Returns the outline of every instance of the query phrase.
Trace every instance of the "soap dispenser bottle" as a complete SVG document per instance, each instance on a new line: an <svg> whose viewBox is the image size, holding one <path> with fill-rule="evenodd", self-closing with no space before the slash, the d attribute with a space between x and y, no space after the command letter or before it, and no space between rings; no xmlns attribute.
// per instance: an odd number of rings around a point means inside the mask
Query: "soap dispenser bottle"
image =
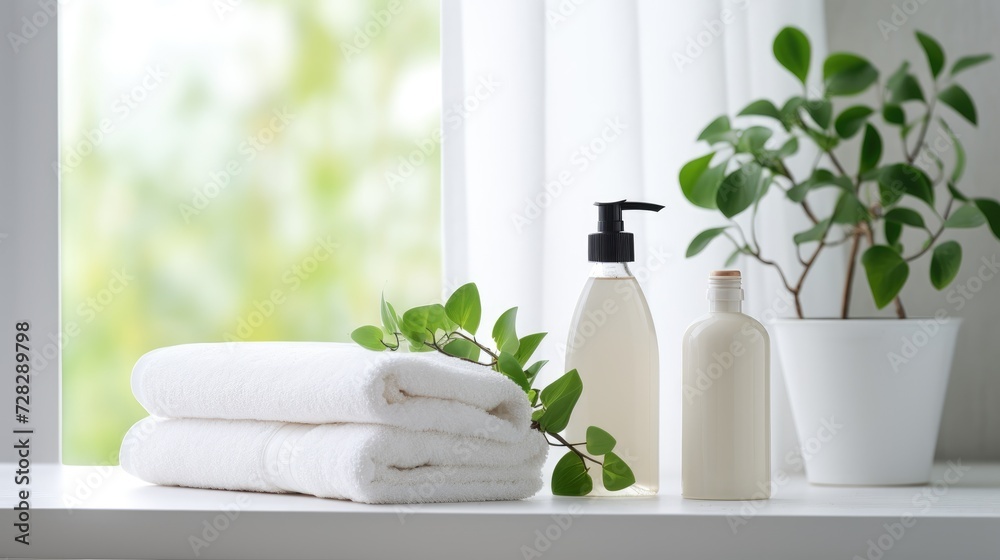
<svg viewBox="0 0 1000 560"><path fill-rule="evenodd" d="M657 494L659 485L658 427L659 421L659 360L656 334L650 311L642 291L628 264L634 261L634 236L624 230L622 212L628 210L660 211L662 205L622 200L608 203L594 203L598 208L598 232L589 236L589 261L595 263L578 302L570 328L566 352L566 370L577 369L584 387L566 430L566 438L573 443L586 441L587 427L596 426L607 431L617 440L614 453L628 464L635 477L635 484L625 489L611 492L596 480L591 496L639 496Z"/></svg>
<svg viewBox="0 0 1000 560"><path fill-rule="evenodd" d="M758 321L742 312L741 273L735 269L711 272L708 282L709 313L688 327L682 342L683 395L682 432L682 495L686 498L720 500L767 499L771 494L770 464L769 378L770 346L768 333Z"/></svg>

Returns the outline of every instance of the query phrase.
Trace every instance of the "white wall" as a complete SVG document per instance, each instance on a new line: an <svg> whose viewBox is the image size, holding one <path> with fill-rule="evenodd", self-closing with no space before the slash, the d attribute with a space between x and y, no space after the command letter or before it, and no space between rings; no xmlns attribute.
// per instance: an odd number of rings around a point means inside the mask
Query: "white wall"
<svg viewBox="0 0 1000 560"><path fill-rule="evenodd" d="M930 316L939 310L964 320L949 388L937 450L939 458L961 458L965 460L1000 460L1000 312L1000 275L981 283L982 288L963 304L957 302L966 299L957 292L947 295L956 286L970 282L969 288L977 288L981 282L975 280L984 259L1000 261L1000 242L984 227L974 230L958 230L945 234L963 245L963 265L953 285L938 293L928 281L929 255L911 264L911 276L902 296L910 316ZM868 58L885 74L893 72L902 59L908 59L925 85L929 76L925 59L915 39L914 30L920 30L938 39L946 53L949 65L961 55L991 53L1000 58L1000 2L988 0L826 0L829 52L854 51ZM962 140L968 154L968 166L960 187L968 194L1000 197L998 180L1000 141L1000 59L961 75L959 81L978 103L979 127L973 127L945 107L941 110ZM864 278L857 278L852 311L855 316L876 314ZM918 247L923 240L916 236L903 240L910 247ZM898 143L887 143L886 151L898 154Z"/></svg>

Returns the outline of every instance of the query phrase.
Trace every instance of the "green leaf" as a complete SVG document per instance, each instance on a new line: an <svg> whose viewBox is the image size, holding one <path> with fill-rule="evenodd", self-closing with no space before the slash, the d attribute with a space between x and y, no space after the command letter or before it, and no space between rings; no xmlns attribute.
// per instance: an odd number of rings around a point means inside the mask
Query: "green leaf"
<svg viewBox="0 0 1000 560"><path fill-rule="evenodd" d="M404 313L400 326L402 333L413 344L419 347L420 343L430 340L438 330L448 332L452 331L455 325L448 317L444 307L440 304L431 304L410 309Z"/></svg>
<svg viewBox="0 0 1000 560"><path fill-rule="evenodd" d="M961 246L955 241L946 241L935 247L932 256L930 268L930 275L932 283L936 289L941 290L951 283L957 275L961 264L962 254Z"/></svg>
<svg viewBox="0 0 1000 560"><path fill-rule="evenodd" d="M878 182L883 206L888 207L894 204L905 194L916 197L933 207L934 201L934 195L930 180L922 170L907 164L899 163L885 167L879 175Z"/></svg>
<svg viewBox="0 0 1000 560"><path fill-rule="evenodd" d="M938 95L939 100L952 108L972 124L977 126L977 112L974 103L968 94L961 86L954 84L941 91Z"/></svg>
<svg viewBox="0 0 1000 560"><path fill-rule="evenodd" d="M884 224L885 235L887 244L891 246L897 244L902 232L903 226L900 222L885 221Z"/></svg>
<svg viewBox="0 0 1000 560"><path fill-rule="evenodd" d="M974 55L962 57L958 60L956 62L953 66L950 73L953 76L962 71L993 59L991 54L983 54L981 55Z"/></svg>
<svg viewBox="0 0 1000 560"><path fill-rule="evenodd" d="M785 27L776 36L773 45L773 53L777 61L799 79L800 83L805 84L809 70L811 55L811 47L807 36L799 29L792 27Z"/></svg>
<svg viewBox="0 0 1000 560"><path fill-rule="evenodd" d="M789 199L795 202L801 202L811 190L825 186L836 186L846 189L853 189L853 186L848 178L834 174L828 170L820 168L815 170L809 178L790 188L786 193Z"/></svg>
<svg viewBox="0 0 1000 560"><path fill-rule="evenodd" d="M788 127L796 123L798 119L798 111L806 101L805 99L800 96L793 96L787 100L780 110L783 123Z"/></svg>
<svg viewBox="0 0 1000 560"><path fill-rule="evenodd" d="M865 133L862 144L859 168L859 175L874 169L878 166L882 152L882 142L881 137L876 128L870 124L866 124L865 129Z"/></svg>
<svg viewBox="0 0 1000 560"><path fill-rule="evenodd" d="M806 101L804 105L806 111L817 125L824 130L828 128L831 120L833 111L831 101L824 99Z"/></svg>
<svg viewBox="0 0 1000 560"><path fill-rule="evenodd" d="M596 426L589 426L586 432L586 450L592 455L604 455L611 452L617 443L614 437L604 430Z"/></svg>
<svg viewBox="0 0 1000 560"><path fill-rule="evenodd" d="M551 482L552 493L557 496L585 496L593 490L593 483L582 458L573 451L568 451L557 463L553 471Z"/></svg>
<svg viewBox="0 0 1000 560"><path fill-rule="evenodd" d="M834 149L839 144L839 138L833 136L829 136L821 132L808 127L804 127L805 132L816 144L820 150L827 151Z"/></svg>
<svg viewBox="0 0 1000 560"><path fill-rule="evenodd" d="M868 210L865 206L858 198L853 191L846 190L839 196L830 220L834 223L841 224L855 224L869 219L869 214Z"/></svg>
<svg viewBox="0 0 1000 560"><path fill-rule="evenodd" d="M945 227L950 228L976 228L986 223L986 219L982 212L973 204L965 204L952 213L944 223Z"/></svg>
<svg viewBox="0 0 1000 560"><path fill-rule="evenodd" d="M996 237L1000 240L1000 203L992 199L980 198L974 201L975 205L984 215L991 230Z"/></svg>
<svg viewBox="0 0 1000 560"><path fill-rule="evenodd" d="M475 283L468 283L461 286L450 296L445 305L447 316L456 324L474 336L480 324L481 318L481 307L480 294Z"/></svg>
<svg viewBox="0 0 1000 560"><path fill-rule="evenodd" d="M513 381L526 392L532 389L525 373L513 355L502 350L498 355L497 366L498 371Z"/></svg>
<svg viewBox="0 0 1000 560"><path fill-rule="evenodd" d="M736 261L740 254L745 252L745 249L741 248L737 248L739 249L734 250L726 260L724 264L724 268L730 268Z"/></svg>
<svg viewBox="0 0 1000 560"><path fill-rule="evenodd" d="M537 421L544 415L545 411L544 409L537 409L532 412L531 419L533 422ZM534 406L538 403L532 403L532 406ZM530 393L529 396L530 398Z"/></svg>
<svg viewBox="0 0 1000 560"><path fill-rule="evenodd" d="M928 60L929 66L933 77L937 78L945 64L945 56L943 50L938 42L930 36L918 31L916 33L917 39L925 53Z"/></svg>
<svg viewBox="0 0 1000 560"><path fill-rule="evenodd" d="M716 203L719 209L725 216L730 218L742 212L756 200L762 177L762 167L755 162L749 162L743 166L727 176L723 180L716 195Z"/></svg>
<svg viewBox="0 0 1000 560"><path fill-rule="evenodd" d="M946 134L949 138L955 150L955 161L950 183L957 183L963 174L966 163L966 154L964 148L959 139L954 133L949 125L942 119L938 119L941 125Z"/></svg>
<svg viewBox="0 0 1000 560"><path fill-rule="evenodd" d="M574 408L583 390L583 383L576 369L573 369L554 381L542 390L540 398L546 410L545 414L539 419L539 423L543 430L550 433L556 433L565 429Z"/></svg>
<svg viewBox="0 0 1000 560"><path fill-rule="evenodd" d="M603 483L605 488L610 491L616 491L624 489L635 483L635 477L629 466L615 453L609 452L604 457L603 465L602 469L603 473Z"/></svg>
<svg viewBox="0 0 1000 560"><path fill-rule="evenodd" d="M835 53L826 58L823 67L823 73L828 95L852 95L862 92L878 79L878 71L866 59L850 53Z"/></svg>
<svg viewBox="0 0 1000 560"><path fill-rule="evenodd" d="M921 87L918 81L912 74L905 73L897 77L894 75L887 83L887 90L889 94L889 103L898 105L906 101L917 100L924 102L925 98Z"/></svg>
<svg viewBox="0 0 1000 560"><path fill-rule="evenodd" d="M728 229L729 226L725 226L721 227L711 228L700 233L694 238L688 247L685 255L687 259L696 255L706 248L710 243L714 239Z"/></svg>
<svg viewBox="0 0 1000 560"><path fill-rule="evenodd" d="M383 333L381 328L371 325L366 325L355 329L350 335L352 340L364 348L375 351L382 351L386 350L386 346L382 343L382 337Z"/></svg>
<svg viewBox="0 0 1000 560"><path fill-rule="evenodd" d="M492 337L496 344L499 351L510 353L512 355L517 352L519 345L519 340L516 333L516 321L517 307L513 307L504 312L497 320L492 331Z"/></svg>
<svg viewBox="0 0 1000 560"><path fill-rule="evenodd" d="M781 114L777 107L770 101L765 99L760 99L751 103L741 111L738 114L738 116L749 116L753 115L770 117L783 122L783 119Z"/></svg>
<svg viewBox="0 0 1000 560"><path fill-rule="evenodd" d="M877 309L882 309L892 301L900 292L907 279L909 271L908 265L898 252L887 246L875 245L866 250L862 257L862 261Z"/></svg>
<svg viewBox="0 0 1000 560"><path fill-rule="evenodd" d="M548 360L539 360L534 363L530 366L524 370L527 378L532 384L540 371L548 362Z"/></svg>
<svg viewBox="0 0 1000 560"><path fill-rule="evenodd" d="M708 125L700 134L697 139L699 141L703 140L711 142L722 133L728 132L731 130L729 117L724 115L717 118Z"/></svg>
<svg viewBox="0 0 1000 560"><path fill-rule="evenodd" d="M898 125L904 125L906 120L905 112L901 106L893 104L886 104L883 108L882 115L884 120L888 123Z"/></svg>
<svg viewBox="0 0 1000 560"><path fill-rule="evenodd" d="M911 209L903 207L897 207L889 210L885 216L885 220L899 223L919 228L926 229L925 223L921 215L917 212Z"/></svg>
<svg viewBox="0 0 1000 560"><path fill-rule="evenodd" d="M709 169L709 165L716 152L712 152L689 162L683 166L679 174L679 183L686 198L693 204L703 208L716 209L716 194L724 172L724 165Z"/></svg>
<svg viewBox="0 0 1000 560"><path fill-rule="evenodd" d="M849 138L853 136L863 127L869 116L873 113L873 109L866 106L856 105L846 109L837 117L834 127L838 135L842 138Z"/></svg>
<svg viewBox="0 0 1000 560"><path fill-rule="evenodd" d="M391 334L399 332L399 318L392 305L386 301L383 292L380 303L380 312L382 324L387 334Z"/></svg>
<svg viewBox="0 0 1000 560"><path fill-rule="evenodd" d="M535 407L537 404L539 393L536 389L529 389L528 394L529 402L532 407Z"/></svg>
<svg viewBox="0 0 1000 560"><path fill-rule="evenodd" d="M473 343L464 339L459 338L451 341L444 345L442 349L446 354L456 357L463 358L474 361L478 361L480 356L481 349Z"/></svg>
<svg viewBox="0 0 1000 560"><path fill-rule="evenodd" d="M967 202L970 200L964 194L963 195L951 181L947 185L949 191L952 196L956 199L963 202Z"/></svg>
<svg viewBox="0 0 1000 560"><path fill-rule="evenodd" d="M830 218L825 220L822 220L809 229L805 231L798 233L793 236L793 240L796 245L798 245L809 242L819 241L824 238L831 224Z"/></svg>
<svg viewBox="0 0 1000 560"><path fill-rule="evenodd" d="M761 151L769 138L773 135L773 131L767 127L757 126L752 126L743 131L740 137L736 147L737 152L756 153Z"/></svg>
<svg viewBox="0 0 1000 560"><path fill-rule="evenodd" d="M514 355L521 367L524 367L541 342L545 337L547 333L542 332L528 335L521 338L519 342L518 348Z"/></svg>
<svg viewBox="0 0 1000 560"><path fill-rule="evenodd" d="M798 152L799 145L797 137L792 136L775 152L775 156L779 158L787 157L793 155Z"/></svg>

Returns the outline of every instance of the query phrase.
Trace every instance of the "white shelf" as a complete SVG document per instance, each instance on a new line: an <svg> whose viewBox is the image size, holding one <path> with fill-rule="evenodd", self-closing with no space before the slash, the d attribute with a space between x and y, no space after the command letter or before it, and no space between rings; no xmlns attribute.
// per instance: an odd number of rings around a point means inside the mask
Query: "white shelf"
<svg viewBox="0 0 1000 560"><path fill-rule="evenodd" d="M682 500L675 491L676 479L670 480L663 494L655 498L575 499L540 495L522 502L393 506L374 506L296 495L279 495L149 486L114 467L33 466L30 549L13 541L15 487L6 475L0 493L1 556L48 558L247 558L444 559L448 558L511 559L534 557L532 547L544 558L771 558L848 559L868 556L869 542L890 547L883 559L1000 558L1000 464L971 464L956 483L917 487L852 488L811 486L798 477L778 486L772 499L765 502L710 502ZM934 479L941 481L948 466L937 465ZM202 533L213 520L222 531ZM196 551L191 540L202 539L204 545ZM4 473L15 470L7 463Z"/></svg>

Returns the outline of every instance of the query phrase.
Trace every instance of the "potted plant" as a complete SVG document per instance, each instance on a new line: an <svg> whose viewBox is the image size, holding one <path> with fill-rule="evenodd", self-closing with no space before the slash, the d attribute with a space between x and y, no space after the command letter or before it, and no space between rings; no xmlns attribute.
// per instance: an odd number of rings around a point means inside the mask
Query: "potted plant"
<svg viewBox="0 0 1000 560"><path fill-rule="evenodd" d="M929 318L908 318L899 295L914 266L925 267L934 287L941 291L956 278L962 258L961 244L948 238L950 229L986 226L1000 239L1000 205L993 199L967 197L958 187L965 165L964 147L945 120L958 116L976 125L977 113L970 95L953 79L964 71L990 59L990 55L963 56L946 69L946 57L939 43L925 33L915 33L929 64L932 83L922 85L905 61L882 81L878 70L861 55L834 52L823 62L823 90L813 92L806 86L812 52L806 34L788 26L777 34L772 47L776 60L802 84L803 92L780 104L764 99L752 102L736 116L754 117L752 125L741 127L724 115L711 122L697 138L711 145L710 152L685 164L679 174L680 189L693 205L719 212L726 221L695 236L686 253L692 258L715 240L727 240L735 246L730 261L742 254L773 268L794 301L797 318L776 321L774 330L809 479L812 483L881 485L928 483L959 322L942 314ZM797 277L769 257L756 240L755 223L759 202L766 194L783 197L802 211L812 226L791 236L799 262ZM849 254L841 299L840 319L807 319L799 296L818 256L826 249L845 244ZM853 283L862 268L877 308L892 306L898 319L848 319ZM818 156L808 174L793 174L785 161L804 143L814 144ZM821 189L833 193L836 201L828 216L809 203ZM917 247L903 247L900 236L905 227L920 231L927 238ZM883 152L883 134L898 134L903 150L895 156ZM878 101L873 105L840 101L876 87ZM844 150L859 150L857 169L840 164ZM928 132L933 125L946 141L929 146Z"/></svg>

